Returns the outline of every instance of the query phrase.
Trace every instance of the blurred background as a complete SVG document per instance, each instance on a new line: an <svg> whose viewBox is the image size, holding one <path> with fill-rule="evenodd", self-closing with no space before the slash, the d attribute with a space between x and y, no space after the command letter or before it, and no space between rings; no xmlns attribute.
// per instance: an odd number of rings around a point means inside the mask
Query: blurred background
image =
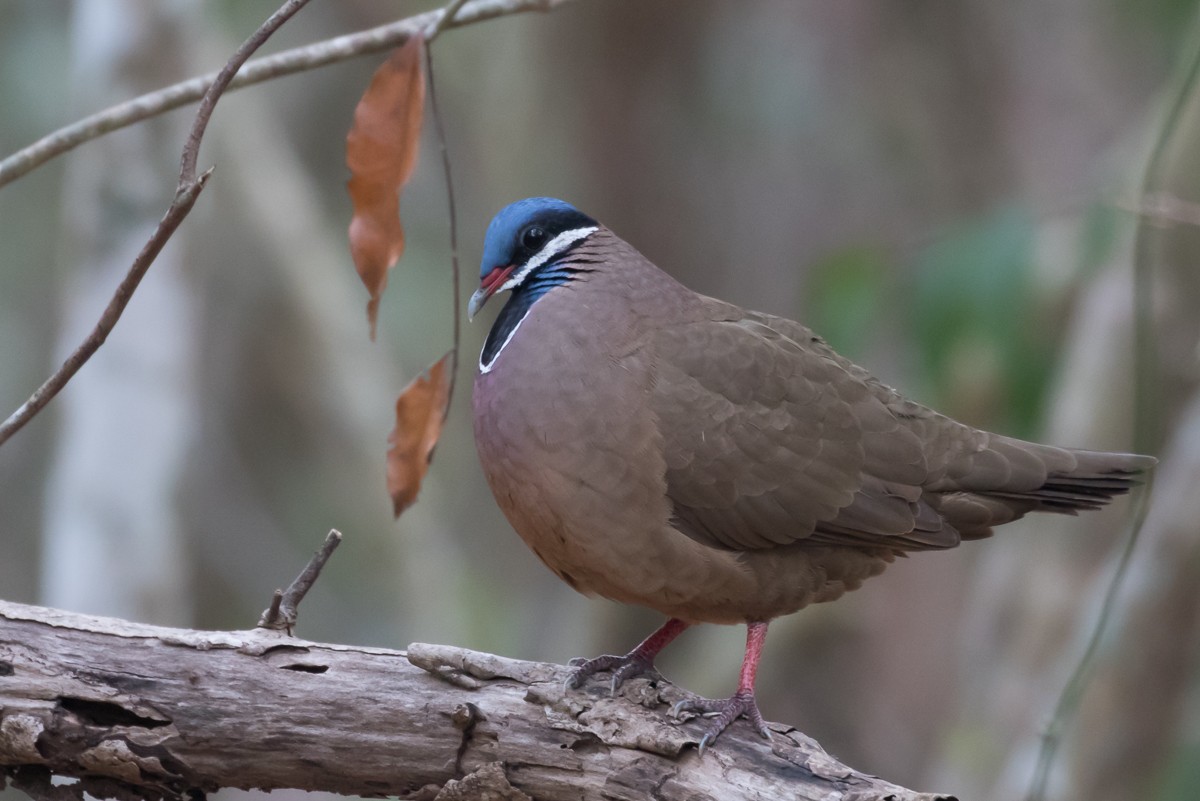
<svg viewBox="0 0 1200 801"><path fill-rule="evenodd" d="M384 457L396 393L451 345L451 309L473 290L485 224L503 204L528 195L562 196L601 220L690 287L749 307L803 320L886 382L973 425L1077 447L1148 450L1162 456L1153 504L1089 685L1048 785L1051 799L1195 799L1200 781L1200 370L1200 238L1188 200L1200 198L1200 94L1194 74L1196 4L1185 0L841 1L579 0L549 15L525 14L448 32L433 49L459 204L463 297L451 298L445 189L430 126L401 208L409 245L382 304L378 343L368 342L364 292L347 254L344 141L357 100L382 56L365 57L225 95L211 123L199 162L217 169L195 210L155 265L106 345L46 411L0 450L0 598L178 626L246 629L333 527L346 539L302 609L299 637L401 648L411 641L443 642L541 661L626 651L661 621L654 614L576 595L539 564L498 513L473 454L469 394L476 356L495 311L465 329L455 405L418 504L394 523L384 485ZM759 703L769 719L795 724L848 764L910 787L972 798L1022 798L1060 691L1084 650L1129 529L1128 503L1101 515L1019 521L991 540L904 560L851 596L774 623L759 677ZM90 143L0 190L0 415L15 409L87 332L172 195L191 107ZM218 66L277 4L274 0L0 0L0 156L90 112ZM727 696L735 685L745 630L711 626L691 630L659 660L665 675L700 694ZM387 22L435 3L314 2L267 44L264 54ZM1134 348L1134 269L1143 278L1153 335ZM1160 214L1138 216L1152 153L1150 186Z"/></svg>

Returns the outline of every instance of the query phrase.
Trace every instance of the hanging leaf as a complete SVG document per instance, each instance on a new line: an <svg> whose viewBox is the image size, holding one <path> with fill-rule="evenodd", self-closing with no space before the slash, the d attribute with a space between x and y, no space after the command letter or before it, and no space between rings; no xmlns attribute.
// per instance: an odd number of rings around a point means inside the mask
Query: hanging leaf
<svg viewBox="0 0 1200 801"><path fill-rule="evenodd" d="M352 176L346 185L355 210L349 228L350 249L358 273L370 294L367 311L371 339L375 338L379 302L387 283L388 273L403 253L405 238L399 215L399 192L409 179L415 167L425 102L425 84L422 70L423 38L414 34L380 66L356 107L353 126L347 136L346 159Z"/></svg>
<svg viewBox="0 0 1200 801"><path fill-rule="evenodd" d="M389 438L387 479L389 493L393 501L394 515L398 516L415 501L423 478L428 469L445 420L449 395L449 378L453 360L453 352L449 352L403 390L396 402L396 426Z"/></svg>

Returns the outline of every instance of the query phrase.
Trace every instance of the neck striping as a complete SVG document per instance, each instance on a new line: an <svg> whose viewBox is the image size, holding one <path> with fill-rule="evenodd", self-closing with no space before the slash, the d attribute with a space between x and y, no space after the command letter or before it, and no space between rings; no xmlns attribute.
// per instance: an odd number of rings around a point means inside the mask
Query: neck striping
<svg viewBox="0 0 1200 801"><path fill-rule="evenodd" d="M564 254L576 244L599 229L593 226L563 232L559 234L506 281L497 291L512 290L511 296L501 311L489 333L480 356L479 367L480 373L486 374L492 369L498 356L510 342L536 300L552 288L570 281L580 270L573 268L568 264L556 264L553 260Z"/></svg>
<svg viewBox="0 0 1200 801"><path fill-rule="evenodd" d="M551 261L591 234L598 230L598 226L590 226L562 232L557 235L536 253L497 290L501 292L518 288L534 270Z"/></svg>

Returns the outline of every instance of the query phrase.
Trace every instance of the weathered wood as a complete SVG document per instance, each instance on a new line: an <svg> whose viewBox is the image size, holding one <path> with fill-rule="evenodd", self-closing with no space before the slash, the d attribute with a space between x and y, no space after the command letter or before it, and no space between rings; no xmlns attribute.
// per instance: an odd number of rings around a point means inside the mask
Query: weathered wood
<svg viewBox="0 0 1200 801"><path fill-rule="evenodd" d="M455 799L691 799L891 799L909 801L949 798L916 793L847 768L794 729L773 724L774 740L766 744L747 726L737 722L702 759L695 750L697 724L671 722L665 711L683 692L664 680L634 679L613 699L600 681L583 691L564 691L565 667L516 660L447 646L413 644L406 652L310 642L269 631L207 632L156 627L0 601L0 764L15 785L43 798L79 797L83 790L100 797L175 798L226 788L291 788L440 801ZM49 774L82 779L69 787L48 785Z"/></svg>

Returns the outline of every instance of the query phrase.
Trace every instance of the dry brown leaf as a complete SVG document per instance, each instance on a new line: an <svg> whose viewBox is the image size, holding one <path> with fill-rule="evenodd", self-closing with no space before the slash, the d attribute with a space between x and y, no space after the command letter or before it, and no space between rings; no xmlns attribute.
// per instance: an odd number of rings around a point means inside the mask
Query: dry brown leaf
<svg viewBox="0 0 1200 801"><path fill-rule="evenodd" d="M449 382L454 352L449 352L403 390L396 402L396 426L389 438L387 482L396 518L415 501L423 478L428 469L445 420L449 394Z"/></svg>
<svg viewBox="0 0 1200 801"><path fill-rule="evenodd" d="M370 294L367 311L371 339L375 338L379 302L387 283L388 273L403 253L405 239L399 216L399 192L409 179L416 163L425 99L425 85L422 67L424 40L420 35L413 35L378 68L356 108L353 126L347 136L346 159L352 176L346 185L355 210L349 228L350 249L357 271Z"/></svg>

